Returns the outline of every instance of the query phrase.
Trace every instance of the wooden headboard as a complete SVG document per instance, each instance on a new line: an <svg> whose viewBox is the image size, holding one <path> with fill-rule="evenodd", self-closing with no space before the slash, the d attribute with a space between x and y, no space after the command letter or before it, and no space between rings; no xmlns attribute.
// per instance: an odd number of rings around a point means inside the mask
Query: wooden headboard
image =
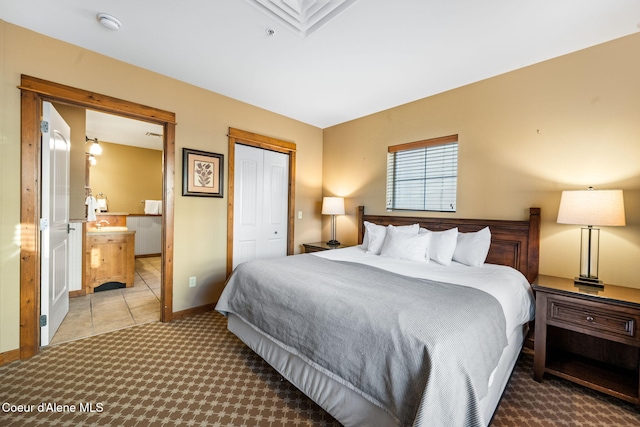
<svg viewBox="0 0 640 427"><path fill-rule="evenodd" d="M422 227L435 231L441 231L457 227L460 232L474 232L488 226L491 232L491 244L486 262L490 263L510 266L522 272L531 284L536 279L539 269L540 209L533 207L529 209L529 220L497 220L415 217L384 215L365 215L363 206L359 206L357 210L358 244L362 243L364 235L364 220L381 225L409 225L417 223Z"/></svg>

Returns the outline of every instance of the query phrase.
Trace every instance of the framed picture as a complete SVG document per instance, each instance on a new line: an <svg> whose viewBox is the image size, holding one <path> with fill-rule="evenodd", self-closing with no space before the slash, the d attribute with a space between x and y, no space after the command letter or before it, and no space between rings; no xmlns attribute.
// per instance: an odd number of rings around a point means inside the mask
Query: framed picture
<svg viewBox="0 0 640 427"><path fill-rule="evenodd" d="M191 196L214 197L223 198L223 169L224 155L185 148L183 148L183 196Z"/></svg>

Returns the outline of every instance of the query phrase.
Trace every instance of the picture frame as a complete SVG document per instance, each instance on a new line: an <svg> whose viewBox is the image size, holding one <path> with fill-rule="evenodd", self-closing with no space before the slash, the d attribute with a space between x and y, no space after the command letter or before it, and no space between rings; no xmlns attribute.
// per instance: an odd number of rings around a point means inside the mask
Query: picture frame
<svg viewBox="0 0 640 427"><path fill-rule="evenodd" d="M183 196L215 197L218 198L223 198L223 181L224 155L187 148L183 148Z"/></svg>

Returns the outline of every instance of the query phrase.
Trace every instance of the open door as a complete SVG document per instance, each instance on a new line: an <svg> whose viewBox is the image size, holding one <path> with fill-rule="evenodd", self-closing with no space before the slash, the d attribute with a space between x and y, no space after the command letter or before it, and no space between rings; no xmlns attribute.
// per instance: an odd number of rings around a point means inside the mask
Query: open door
<svg viewBox="0 0 640 427"><path fill-rule="evenodd" d="M50 102L43 102L42 145L42 198L40 227L41 231L41 339L40 346L48 345L68 312L69 306L68 266L69 252L69 175L70 147L70 128Z"/></svg>

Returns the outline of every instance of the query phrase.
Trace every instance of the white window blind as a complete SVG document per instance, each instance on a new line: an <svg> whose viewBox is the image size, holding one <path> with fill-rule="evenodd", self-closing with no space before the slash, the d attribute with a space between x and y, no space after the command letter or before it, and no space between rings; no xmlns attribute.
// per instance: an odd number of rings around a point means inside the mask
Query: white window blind
<svg viewBox="0 0 640 427"><path fill-rule="evenodd" d="M406 210L456 212L458 145L458 134L450 136L392 146L388 150L387 177L387 197L386 208L392 210Z"/></svg>

